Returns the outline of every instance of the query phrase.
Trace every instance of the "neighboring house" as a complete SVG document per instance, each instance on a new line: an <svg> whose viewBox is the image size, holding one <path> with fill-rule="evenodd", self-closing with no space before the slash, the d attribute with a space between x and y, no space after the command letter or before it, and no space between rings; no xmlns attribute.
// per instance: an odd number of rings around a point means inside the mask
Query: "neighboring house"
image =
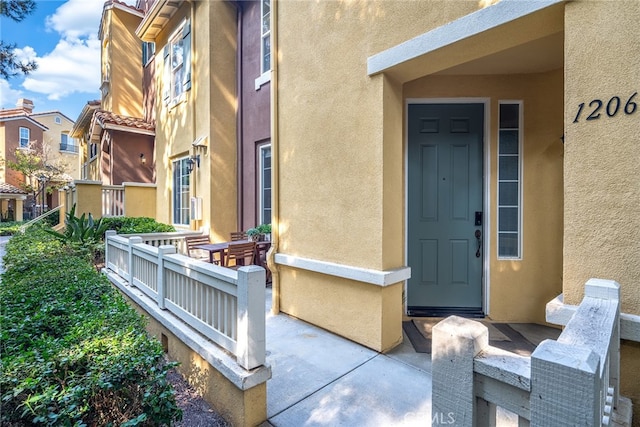
<svg viewBox="0 0 640 427"><path fill-rule="evenodd" d="M137 6L147 11L136 32L143 42L146 120L156 120L156 147L157 219L184 229L209 229L213 240L228 240L230 232L240 230L271 222L271 199L269 6L269 1L244 1L196 2L159 0L155 2L139 2Z"/></svg>
<svg viewBox="0 0 640 427"><path fill-rule="evenodd" d="M45 210L53 208L59 205L58 192L50 189L62 186L78 176L77 143L69 134L74 122L59 111L35 112L33 102L27 99L19 99L16 108L10 109L4 109L0 111L0 127L2 131L0 138L0 157L8 161L16 161L15 150L28 150L32 148L38 151L42 156L46 164L62 172L49 171L42 174L47 176L44 195L44 204L40 193L35 198L32 194L24 203L23 208L28 218L40 214L44 206ZM31 177L26 177L20 172L10 169L3 164L0 178L0 182L3 182L15 188L21 188L25 183L30 184L35 188L44 184L29 181ZM4 218L10 207L12 212L21 211L10 200L12 199L4 197L1 211ZM7 194L16 194L11 191Z"/></svg>
<svg viewBox="0 0 640 427"><path fill-rule="evenodd" d="M404 314L487 316L496 321L544 323L546 303L562 293L566 304L579 304L588 277L614 279L622 285L622 311L628 315L623 337L640 341L640 185L638 172L640 133L638 66L640 59L640 3L620 1L501 1L485 8L477 1L387 1L355 2L276 1L272 6L274 113L273 139L275 236L274 307L380 351L387 351L402 341L402 322ZM640 347L638 342L622 342L622 393L640 402Z"/></svg>
<svg viewBox="0 0 640 427"><path fill-rule="evenodd" d="M99 35L102 44L101 55L102 96L100 101L91 101L86 104L71 131L71 135L80 140L80 180L98 181L105 185L120 185L125 182L142 183L153 183L155 179L154 174L154 124L143 117L142 80L143 76L141 64L142 47L135 31L143 16L143 11L115 0L108 0L104 5Z"/></svg>

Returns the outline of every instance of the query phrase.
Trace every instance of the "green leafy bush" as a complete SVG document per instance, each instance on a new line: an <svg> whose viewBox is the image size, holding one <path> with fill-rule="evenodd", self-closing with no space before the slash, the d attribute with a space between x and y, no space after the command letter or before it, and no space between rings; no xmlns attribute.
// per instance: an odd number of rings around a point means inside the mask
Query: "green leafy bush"
<svg viewBox="0 0 640 427"><path fill-rule="evenodd" d="M176 231L173 226L157 222L155 219L147 217L110 217L108 218L104 218L103 223L106 224L108 230L114 230L119 234L149 233L164 232L172 232Z"/></svg>
<svg viewBox="0 0 640 427"><path fill-rule="evenodd" d="M20 230L20 226L25 222L19 221L11 221L9 222L0 222L0 236L4 236L16 234Z"/></svg>
<svg viewBox="0 0 640 427"><path fill-rule="evenodd" d="M165 362L161 345L147 335L143 317L137 314L113 288L103 276L97 273L85 259L75 255L72 249L38 227L34 227L12 238L7 244L6 268L0 288L0 371L1 425L132 425L147 426L168 425L180 417L173 390L166 378L166 373L173 365Z"/></svg>

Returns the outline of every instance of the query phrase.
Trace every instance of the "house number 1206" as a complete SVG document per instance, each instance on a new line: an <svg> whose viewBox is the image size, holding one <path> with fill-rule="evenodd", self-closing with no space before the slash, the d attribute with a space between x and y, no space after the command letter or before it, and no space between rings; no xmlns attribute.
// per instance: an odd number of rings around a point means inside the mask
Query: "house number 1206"
<svg viewBox="0 0 640 427"><path fill-rule="evenodd" d="M637 110L637 104L633 100L638 94L637 90L631 95L623 105L620 97L614 96L605 104L601 99L593 99L588 105L589 113L585 120L588 121L596 120L600 118L603 112L609 117L613 117L617 115L620 110L623 110L626 115L631 115ZM578 123L586 103L580 103L578 107L578 111L574 120L573 123Z"/></svg>

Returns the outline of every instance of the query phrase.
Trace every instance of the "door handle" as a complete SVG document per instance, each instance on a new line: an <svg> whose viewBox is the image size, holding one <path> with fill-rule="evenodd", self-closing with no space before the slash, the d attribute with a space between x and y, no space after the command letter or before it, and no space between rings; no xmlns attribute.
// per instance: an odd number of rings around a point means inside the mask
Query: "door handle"
<svg viewBox="0 0 640 427"><path fill-rule="evenodd" d="M480 230L476 230L475 232L475 236L477 241L478 246L477 247L476 256L478 259L481 255L481 248L482 244L481 239L482 234Z"/></svg>

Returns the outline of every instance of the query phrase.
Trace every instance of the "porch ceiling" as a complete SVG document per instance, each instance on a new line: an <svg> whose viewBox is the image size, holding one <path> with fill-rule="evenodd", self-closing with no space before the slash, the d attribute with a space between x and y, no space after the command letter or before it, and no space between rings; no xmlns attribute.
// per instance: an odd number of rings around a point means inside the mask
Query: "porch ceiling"
<svg viewBox="0 0 640 427"><path fill-rule="evenodd" d="M403 83L432 74L504 74L541 72L563 67L564 57L564 0L521 1L515 0L503 0L498 3L423 34L368 58L368 75L384 73Z"/></svg>

